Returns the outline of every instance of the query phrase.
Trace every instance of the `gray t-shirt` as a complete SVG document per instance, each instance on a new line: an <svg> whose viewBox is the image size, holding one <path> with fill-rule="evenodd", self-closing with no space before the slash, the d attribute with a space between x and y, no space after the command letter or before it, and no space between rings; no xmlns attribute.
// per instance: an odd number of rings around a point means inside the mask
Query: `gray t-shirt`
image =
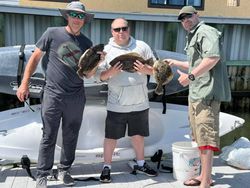
<svg viewBox="0 0 250 188"><path fill-rule="evenodd" d="M86 50L92 46L92 42L87 37L82 34L75 36L67 32L66 27L55 27L51 28L48 28L41 37L36 44L38 48L45 52L48 59L46 71L46 80L45 89L59 95L66 95L79 94L84 92L83 81L76 73L78 61L80 57Z"/></svg>

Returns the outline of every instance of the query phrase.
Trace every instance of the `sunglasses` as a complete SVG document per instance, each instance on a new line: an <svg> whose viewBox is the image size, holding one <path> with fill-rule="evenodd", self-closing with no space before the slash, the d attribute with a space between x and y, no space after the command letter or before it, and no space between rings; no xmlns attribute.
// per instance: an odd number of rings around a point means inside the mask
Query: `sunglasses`
<svg viewBox="0 0 250 188"><path fill-rule="evenodd" d="M85 19L85 14L83 13L71 12L70 11L68 15L73 18L84 19Z"/></svg>
<svg viewBox="0 0 250 188"><path fill-rule="evenodd" d="M190 19L193 15L194 14L186 14L182 16L180 20L181 20L182 23L185 19Z"/></svg>
<svg viewBox="0 0 250 188"><path fill-rule="evenodd" d="M128 26L124 27L116 28L113 28L113 31L118 32L123 31L124 32L128 30Z"/></svg>

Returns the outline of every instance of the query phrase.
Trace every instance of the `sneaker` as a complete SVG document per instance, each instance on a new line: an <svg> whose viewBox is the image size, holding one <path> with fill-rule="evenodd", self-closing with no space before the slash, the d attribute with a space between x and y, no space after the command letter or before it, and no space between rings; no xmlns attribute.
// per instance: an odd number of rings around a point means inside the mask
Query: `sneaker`
<svg viewBox="0 0 250 188"><path fill-rule="evenodd" d="M111 181L110 171L109 166L108 168L107 166L103 168L100 178L100 182L105 183L110 183Z"/></svg>
<svg viewBox="0 0 250 188"><path fill-rule="evenodd" d="M70 186L75 185L74 179L72 177L68 171L60 171L59 169L58 175L58 179L63 182L64 185L66 186Z"/></svg>
<svg viewBox="0 0 250 188"><path fill-rule="evenodd" d="M46 176L44 177L37 178L36 183L36 188L47 188L47 177Z"/></svg>
<svg viewBox="0 0 250 188"><path fill-rule="evenodd" d="M136 171L138 173L144 174L148 176L156 176L159 174L154 170L145 162L143 166L140 167L139 165Z"/></svg>

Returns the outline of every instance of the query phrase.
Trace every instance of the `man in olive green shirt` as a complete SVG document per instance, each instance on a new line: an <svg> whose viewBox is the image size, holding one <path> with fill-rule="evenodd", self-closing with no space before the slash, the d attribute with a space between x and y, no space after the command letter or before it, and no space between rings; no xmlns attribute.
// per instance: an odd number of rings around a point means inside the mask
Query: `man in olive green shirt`
<svg viewBox="0 0 250 188"><path fill-rule="evenodd" d="M178 81L184 86L189 85L189 119L193 138L197 143L199 148L202 168L200 176L188 180L184 182L184 185L191 186L200 186L200 188L209 188L213 183L211 177L214 151L219 151L219 119L220 105L221 101L231 101L231 94L227 72L225 63L221 61L221 33L216 29L200 21L198 14L194 7L190 6L185 6L179 11L178 20L180 20L183 27L187 32L187 40L185 50L189 61L183 62L171 59L167 59L171 65L177 66L183 69L188 70L188 74L178 70L179 76L180 74Z"/></svg>

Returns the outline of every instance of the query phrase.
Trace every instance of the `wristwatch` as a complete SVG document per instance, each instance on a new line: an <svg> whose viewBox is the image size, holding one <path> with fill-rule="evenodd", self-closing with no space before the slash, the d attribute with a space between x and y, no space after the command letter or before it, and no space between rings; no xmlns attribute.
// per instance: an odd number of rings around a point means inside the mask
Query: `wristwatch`
<svg viewBox="0 0 250 188"><path fill-rule="evenodd" d="M194 81L195 80L195 76L193 74L189 74L188 77L188 78L190 81Z"/></svg>

